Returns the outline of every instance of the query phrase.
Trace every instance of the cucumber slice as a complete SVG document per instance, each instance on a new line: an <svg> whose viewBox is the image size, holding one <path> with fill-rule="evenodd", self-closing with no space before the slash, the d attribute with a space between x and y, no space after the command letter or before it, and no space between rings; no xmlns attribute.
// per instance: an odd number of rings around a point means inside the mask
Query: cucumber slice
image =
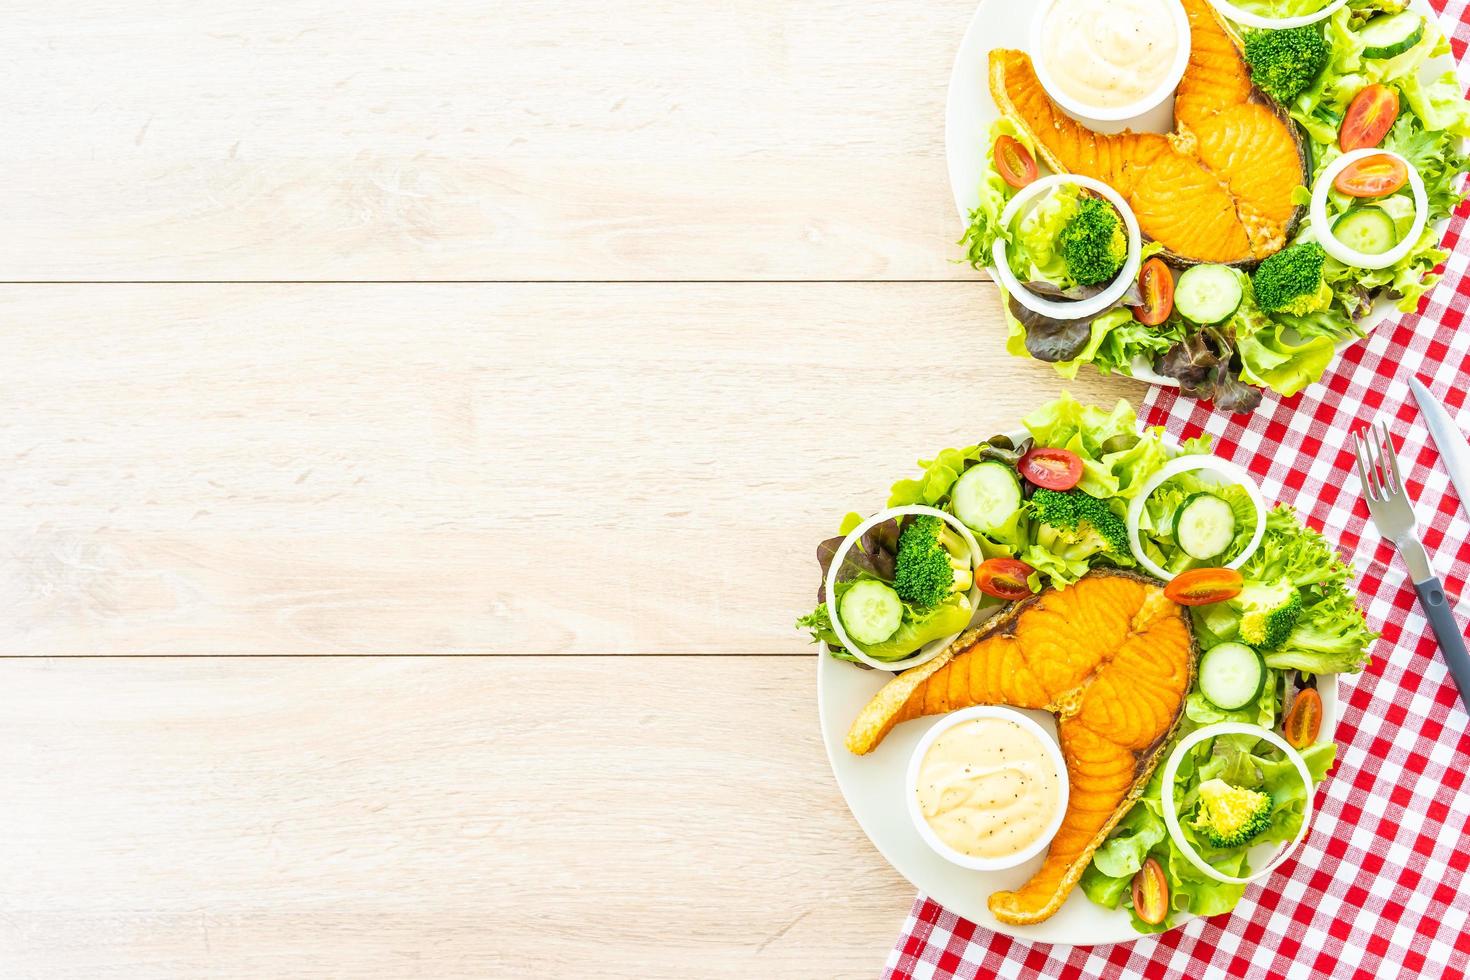
<svg viewBox="0 0 1470 980"><path fill-rule="evenodd" d="M1199 664L1199 683L1201 691L1210 702L1224 710L1237 710L1259 699L1264 689L1267 673L1263 658L1256 650L1242 643L1226 642L1215 646L1206 651Z"/></svg>
<svg viewBox="0 0 1470 980"><path fill-rule="evenodd" d="M872 579L862 579L853 584L842 597L839 610L843 626L849 637L862 644L875 644L887 640L897 632L902 622L903 606L896 592L886 584Z"/></svg>
<svg viewBox="0 0 1470 980"><path fill-rule="evenodd" d="M1364 45L1363 56L1372 59L1389 59L1405 52L1416 45L1424 37L1425 21L1420 14L1406 10L1398 13L1377 16L1367 22L1358 35Z"/></svg>
<svg viewBox="0 0 1470 980"><path fill-rule="evenodd" d="M1205 264L1190 267L1179 277L1175 289L1175 305L1182 315L1194 323L1204 325L1221 323L1235 313L1243 299L1243 290L1238 276L1235 271L1223 265Z"/></svg>
<svg viewBox="0 0 1470 980"><path fill-rule="evenodd" d="M1235 513L1228 502L1210 493L1200 492L1188 497L1175 514L1174 539L1183 551L1192 558L1202 560L1213 558L1223 553L1236 536L1237 524Z"/></svg>
<svg viewBox="0 0 1470 980"><path fill-rule="evenodd" d="M997 461L986 461L972 467L963 473L952 489L951 508L954 514L971 529L983 533L990 533L1005 527L1022 505L1021 487L1015 471L1007 464Z"/></svg>
<svg viewBox="0 0 1470 980"><path fill-rule="evenodd" d="M1386 253L1399 243L1399 238L1395 222L1385 209L1376 205L1354 206L1335 220L1332 229L1333 236L1345 246L1365 254L1375 255Z"/></svg>

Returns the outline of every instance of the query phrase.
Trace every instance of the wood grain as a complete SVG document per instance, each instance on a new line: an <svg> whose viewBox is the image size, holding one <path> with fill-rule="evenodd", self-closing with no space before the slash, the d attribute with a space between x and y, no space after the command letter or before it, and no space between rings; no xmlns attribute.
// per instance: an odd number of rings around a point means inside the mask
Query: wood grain
<svg viewBox="0 0 1470 980"><path fill-rule="evenodd" d="M791 622L809 607L815 590L813 548L849 509L875 510L921 454L1004 430L1061 386L1049 366L1006 357L992 285L940 284L326 286L12 287L0 296L10 381L0 394L0 441L11 450L0 475L1 652L10 654L517 653L805 653ZM1069 384L1080 398L1141 397L1140 384L1090 375Z"/></svg>
<svg viewBox="0 0 1470 980"><path fill-rule="evenodd" d="M913 894L872 848L845 809L816 736L812 658L525 658L0 660L0 769L4 770L0 958L7 978L286 977L316 980L371 978L873 976Z"/></svg>
<svg viewBox="0 0 1470 980"><path fill-rule="evenodd" d="M896 5L878 0L749 0L716 6L655 0L417 4L398 0L361 0L350 9L320 0L273 5L173 1L141 7L109 0L7 10L11 46L0 100L11 135L0 158L0 194L7 225L0 254L6 280L353 280L964 279L975 273L954 263L959 232L943 156L943 108L950 66L975 0Z"/></svg>
<svg viewBox="0 0 1470 980"><path fill-rule="evenodd" d="M875 509L919 454L1001 430L1063 386L1048 367L1006 357L994 288L956 262L958 231L943 159L943 106L951 61L975 0L747 0L713 7L658 0L408 4L402 0L280 4L74 2L9 10L1 184L5 383L0 389L0 857L0 975L7 980L135 980L282 977L322 980L500 977L872 977L914 894L869 845L838 795L817 734L812 650L790 625L813 601L813 547L848 509ZM1142 385L1088 374L1067 385L1082 399L1142 398Z"/></svg>

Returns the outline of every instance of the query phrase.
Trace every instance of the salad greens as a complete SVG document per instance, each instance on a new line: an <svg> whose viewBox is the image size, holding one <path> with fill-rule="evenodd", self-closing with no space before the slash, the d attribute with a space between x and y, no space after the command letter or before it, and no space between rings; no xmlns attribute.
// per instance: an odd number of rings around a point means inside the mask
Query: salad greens
<svg viewBox="0 0 1470 980"><path fill-rule="evenodd" d="M1127 238L1120 215L1111 204L1086 192L1074 185L1061 185L1048 191L1017 219L1007 246L1007 264L1028 287L1043 294L1080 298L1089 292L1082 287L1101 287L1113 280L1123 265L1127 254Z"/></svg>
<svg viewBox="0 0 1470 980"><path fill-rule="evenodd" d="M1006 228L1001 217L1018 189L1007 182L997 166L995 148L1002 139L1015 139L1034 159L1036 144L1011 118L1001 118L992 125L989 137L990 149L980 187L979 203L960 242L971 265L983 269L994 263L993 243L1005 241L1006 263L1028 290L1049 299L1083 299L1098 294L1114 280L1127 258L1127 237L1121 216L1109 203L1071 184L1051 188ZM1132 288L1107 309L1086 318L1060 320L1035 313L1000 288L1009 326L1008 350L1015 355L1053 362L1066 377L1072 377L1080 363L1112 364L1121 369L1132 361L1131 349L1140 345L1165 351L1171 342L1140 328L1127 307L1140 299Z"/></svg>
<svg viewBox="0 0 1470 980"><path fill-rule="evenodd" d="M1236 6L1242 9L1266 18L1281 19L1312 14L1325 8L1331 0L1234 0Z"/></svg>
<svg viewBox="0 0 1470 980"><path fill-rule="evenodd" d="M993 243L998 239L1009 240L1009 236L1001 221L1001 215L1016 191L1001 175L996 166L993 152L987 155L987 162L979 190L979 203L972 213L971 222L959 243L966 248L969 263L976 268L985 268L992 260ZM1002 117L992 124L987 145L992 150L1001 137L1009 137L1018 141L1034 159L1037 151L1034 142L1012 119Z"/></svg>
<svg viewBox="0 0 1470 980"><path fill-rule="evenodd" d="M1028 438L1018 444L1003 435L920 459L918 474L893 483L888 505L924 504L955 514L955 487L978 467L1000 467L1013 474L1021 489L1012 510L983 528L970 527L986 558L1025 561L1029 590L1066 586L1095 567L1136 567L1135 556L1118 541L1129 506L1162 467L1180 455L1209 453L1208 437L1172 444L1159 428L1142 428L1126 400L1109 409L1079 403L1066 393L1024 417ZM1375 638L1355 603L1352 571L1320 533L1305 526L1288 507L1268 511L1263 541L1239 568L1243 586L1236 595L1189 609L1201 655L1226 644L1263 664L1260 691L1221 709L1197 680L1185 700L1176 740L1208 724L1235 722L1271 729L1281 726L1296 689L1312 687L1315 675L1362 671ZM1206 861L1229 876L1250 873L1249 849L1260 843L1290 842L1300 827L1308 791L1291 762L1270 743L1251 736L1222 736L1191 749L1176 773L1174 794L1184 835ZM863 648L874 659L901 660L930 640L958 632L1000 603L988 597L972 609L967 594L970 569L956 566L954 544L932 518L885 521L862 535L837 576L835 598L819 591L817 608L797 622L838 659L856 660L839 645L829 617L856 583L878 581L894 586L902 604L902 623L893 637ZM1211 915L1233 909L1245 886L1218 882L1193 866L1167 831L1162 814L1162 766L1095 855L1080 880L1084 894L1099 905L1128 911L1140 932L1168 929L1170 918L1154 926L1133 914L1130 884L1148 857L1158 861L1168 886L1170 913ZM1236 534L1223 554L1238 554L1257 523L1253 505L1242 487L1208 482L1192 470L1166 480L1144 501L1139 540L1153 560L1174 571L1210 564L1185 554L1174 538L1179 510L1200 493L1223 500L1235 517ZM1271 797L1270 821L1238 847L1217 847L1209 842L1199 813L1200 785L1213 780ZM1059 490L1033 484L1026 453L1064 450L1077 456L1074 485ZM1300 749L1315 784L1324 778L1336 751L1330 739ZM823 580L841 541L837 536L817 549ZM845 516L838 530L844 536L863 522L856 513ZM918 550L906 558L904 541ZM1223 792L1213 782L1204 795Z"/></svg>
<svg viewBox="0 0 1470 980"><path fill-rule="evenodd" d="M1302 524L1288 507L1280 506L1269 512L1263 543L1240 568L1245 586L1239 598L1193 608L1195 631L1202 651L1230 641L1245 642L1261 651L1268 670L1259 700L1235 711L1218 708L1198 687L1188 695L1178 738L1206 725L1229 721L1273 729L1285 711L1281 685L1291 671L1306 674L1362 671L1376 634L1368 628L1351 592L1352 572L1320 533ZM1208 915L1232 909L1245 886L1219 882L1197 871L1166 832L1162 817L1161 766L1136 804L1095 856L1079 883L1091 900L1111 908L1128 908L1134 927L1143 933L1170 929L1171 917L1156 925L1145 922L1133 913L1128 886L1145 859L1156 858L1169 883L1171 912ZM1201 781L1223 777L1229 784L1266 792L1274 802L1270 827L1248 845L1291 841L1299 828L1307 791L1290 762L1267 742L1228 735L1197 747L1176 773L1175 798L1183 815L1194 809ZM1249 872L1248 847L1215 848L1181 820L1187 838L1208 862L1226 874L1241 876ZM1278 606L1255 607L1258 595L1283 585L1290 591L1281 606L1296 608L1286 615L1293 624L1284 637L1255 633ZM1299 750L1316 783L1322 781L1335 756L1335 745L1321 741Z"/></svg>
<svg viewBox="0 0 1470 980"><path fill-rule="evenodd" d="M1323 22L1323 36L1329 48L1329 60L1323 71L1287 108L1310 137L1317 172L1327 161L1322 156L1326 151L1341 152L1335 148L1339 126L1350 102L1366 85L1389 84L1397 88L1406 101L1416 128L1441 138L1470 135L1470 109L1451 70L1425 78L1427 62L1450 53L1449 41L1433 23L1426 24L1422 38L1406 51L1390 58L1367 57L1363 30L1375 16L1382 16L1384 7L1348 5Z"/></svg>
<svg viewBox="0 0 1470 980"><path fill-rule="evenodd" d="M1208 439L1187 441L1179 452L1171 451L1164 439L1164 430L1160 427L1146 429L1139 435L1136 416L1128 402L1121 400L1109 411L1080 403L1064 392L1060 398L1039 408L1022 420L1036 445L1068 449L1082 457L1083 475L1077 488L1099 498L1117 497L1127 500L1136 494L1151 475L1176 455L1208 450Z"/></svg>
<svg viewBox="0 0 1470 980"><path fill-rule="evenodd" d="M960 631L969 626L974 610L965 597L961 595L930 609L922 610L906 605L902 622L897 631L886 640L864 646L864 652L876 660L902 660L925 644ZM856 662L856 658L843 648L831 624L829 604L823 601L813 612L798 620L798 627L810 630L814 639L824 641L835 658ZM837 602L850 589L857 580L837 583Z"/></svg>
<svg viewBox="0 0 1470 980"><path fill-rule="evenodd" d="M899 520L887 520L866 532L850 550L836 579L833 596L826 595L825 585L828 569L846 535L862 521L855 515L847 515L840 534L818 545L818 561L823 577L816 608L797 622L798 628L809 629L814 639L826 643L836 658L856 661L843 646L831 622L832 608L843 609L843 600L859 582L879 582L891 587L902 616L896 628L884 639L862 645L865 653L877 660L901 660L928 642L959 632L969 625L975 611L968 595L970 584L968 553L965 557L963 578L952 565L954 542L933 529L926 535L913 530L925 526L916 521L901 530ZM932 572L915 566L927 565L935 547L945 551L944 562L951 575L943 591L931 586L919 589L926 577L932 579ZM926 553L915 561L912 551Z"/></svg>
<svg viewBox="0 0 1470 980"><path fill-rule="evenodd" d="M1353 268L1328 258L1323 275L1336 298L1329 315L1314 320L1315 332L1347 336L1371 303L1369 297L1382 290L1397 300L1400 311L1411 312L1439 279L1431 271L1449 256L1439 245L1439 233L1431 226L1448 216L1464 196L1457 186L1470 165L1462 143L1470 134L1470 107L1452 70L1433 75L1428 62L1451 53L1448 40L1432 22L1425 23L1421 38L1406 50L1390 58L1368 57L1362 32L1375 19L1404 9L1402 1L1346 5L1323 22L1322 32L1328 48L1328 63L1312 84L1285 105L1307 138L1314 179L1341 154L1338 132L1354 98L1369 85L1387 85L1400 96L1400 113L1382 146L1403 156L1419 171L1429 196L1428 223L1418 243L1402 261L1382 271ZM1412 201L1402 192L1390 206L1401 235L1413 221ZM1340 213L1349 207L1349 199L1334 188L1328 195L1330 213ZM1312 241L1316 236L1307 217L1299 228L1297 241ZM1311 196L1302 188L1297 201L1306 202Z"/></svg>
<svg viewBox="0 0 1470 980"><path fill-rule="evenodd" d="M1015 233L1008 246L1011 267L1022 281L1047 280L1064 290L1079 284L1073 277L1059 247L1062 233L1078 214L1080 195L1076 187L1064 186L1055 189L1044 196L1016 222Z"/></svg>
<svg viewBox="0 0 1470 980"><path fill-rule="evenodd" d="M1198 567L1214 567L1232 560L1243 552L1253 534L1258 522L1255 506L1245 488L1237 484L1220 484L1201 476L1198 472L1190 471L1169 478L1148 496L1139 524L1140 540L1144 551L1156 564L1174 574ZM1193 557L1181 546L1177 538L1181 513L1187 503L1202 496L1209 496L1225 502L1234 516L1234 532L1225 548L1206 560Z"/></svg>
<svg viewBox="0 0 1470 980"><path fill-rule="evenodd" d="M1221 882L1207 876L1189 862L1167 831L1162 813L1163 766L1158 768L1138 801L1097 851L1079 883L1089 900L1109 908L1127 908L1136 931L1147 933L1163 932L1173 927L1173 913L1209 916L1232 910L1247 886ZM1259 844L1291 842L1300 828L1308 791L1293 765L1270 743L1247 736L1223 736L1193 748L1182 761L1175 776L1175 801L1182 814L1197 811L1200 784L1215 779L1268 795L1272 802L1269 824L1245 846L1217 848L1187 820L1180 820L1186 839L1209 864L1226 874L1239 877L1249 873L1249 849ZM1169 886L1170 915L1158 924L1147 923L1134 914L1129 887L1132 879L1150 856L1160 863ZM1321 741L1300 751L1315 784L1324 780L1335 758L1335 744ZM1180 736L1206 724L1187 714Z"/></svg>
<svg viewBox="0 0 1470 980"><path fill-rule="evenodd" d="M1175 308L1161 324L1145 325L1129 309L1140 297L1084 320L1060 322L1029 311L1002 291L1010 354L1050 361L1061 376L1071 379L1085 363L1106 374L1144 366L1178 381L1186 394L1213 401L1227 411L1249 411L1259 403L1261 388L1289 397L1320 379L1335 357L1338 344L1362 335L1362 323L1380 297L1392 300L1400 311L1412 313L1440 278L1434 271L1448 258L1437 227L1464 197L1463 178L1470 166L1464 143L1470 136L1470 105L1454 72L1437 66L1450 52L1448 40L1429 17L1398 45L1375 48L1373 33L1392 15L1413 19L1405 0L1353 0L1319 23L1289 30L1240 30L1254 82L1273 95L1300 130L1311 172L1310 186L1297 189L1294 199L1304 212L1288 246L1309 249L1288 262L1264 261L1256 271L1234 270L1244 286L1244 301L1223 323L1194 323ZM1356 268L1320 254L1319 235L1306 212L1311 186L1342 153L1338 137L1353 101L1370 86L1384 86L1398 102L1397 118L1380 145L1404 157L1423 179L1429 206L1423 231L1401 260L1383 269ZM981 198L962 241L973 266L989 265L991 242L1009 236L999 225L999 216L1014 193L990 159L982 179ZM1030 271L1041 281L1067 281L1051 240L1029 226L1011 237L1011 255L1031 259ZM1406 189L1366 202L1386 212L1400 241L1415 219L1413 201ZM1324 0L1240 0L1267 16L1291 16L1321 9ZM1019 140L1033 156L1037 147L1013 121L1004 117L992 126L990 146L1003 134ZM1365 202L1333 189L1327 193L1330 222ZM1161 251L1157 243L1145 242L1144 261ZM1041 214L1034 224L1054 223L1055 215ZM1059 213L1066 203L1050 202Z"/></svg>
<svg viewBox="0 0 1470 980"><path fill-rule="evenodd" d="M1260 548L1240 568L1247 585L1285 583L1297 591L1301 607L1287 635L1278 643L1257 643L1242 634L1254 628L1246 621L1249 610L1240 602L1218 603L1196 618L1197 633L1222 641L1240 638L1262 650L1267 667L1311 673L1358 672L1366 664L1368 649L1376 635L1369 630L1348 589L1352 573L1320 533L1299 523L1289 508L1279 507L1267 514L1267 531Z"/></svg>
<svg viewBox="0 0 1470 980"><path fill-rule="evenodd" d="M1166 445L1161 427L1138 433L1136 416L1127 402L1121 401L1110 411L1079 403L1065 393L1057 400L1041 407L1023 420L1034 445L1069 449L1082 459L1082 475L1076 491L1094 497L1121 521L1128 500L1158 468L1180 453ZM1056 542L1056 532L1038 519L1036 502L1022 503L1018 494L1016 508L991 526L970 528L985 558L1012 557L1022 559L1033 569L1032 588L1070 584L1099 562L1129 568L1135 563L1125 546L1069 559L1066 547L1053 551L1037 542ZM833 602L838 605L855 581L874 580L898 586L903 559L901 522L894 520L875 526L853 547L837 577L835 598L819 591L817 607L796 623L840 659L857 660L840 643L831 623ZM920 475L893 483L887 507L919 504L954 512L954 487L964 473L983 462L1001 462L1014 469L1024 447L1016 447L1009 438L999 435L981 444L945 449L919 462ZM862 651L875 660L901 661L926 643L966 628L975 610L968 601L968 583L930 607L903 599L905 588L896 589L904 607L899 631L878 644L863 644ZM842 538L861 523L861 515L848 514L839 527L839 535L820 543L817 554L823 582ZM1184 452L1196 452L1208 444L1193 440L1183 447Z"/></svg>
<svg viewBox="0 0 1470 980"><path fill-rule="evenodd" d="M1020 457L1009 444L1010 440L998 437L986 443L959 449L944 449L932 460L920 460L918 465L925 470L921 479L902 479L893 484L887 506L892 507L914 504L921 504L942 509L951 509L953 488L962 473L973 465L990 460L1000 460L1012 464ZM985 557L1010 556L1022 547L1027 538L1028 530L1024 510L1018 507L1001 524L983 529L971 528Z"/></svg>

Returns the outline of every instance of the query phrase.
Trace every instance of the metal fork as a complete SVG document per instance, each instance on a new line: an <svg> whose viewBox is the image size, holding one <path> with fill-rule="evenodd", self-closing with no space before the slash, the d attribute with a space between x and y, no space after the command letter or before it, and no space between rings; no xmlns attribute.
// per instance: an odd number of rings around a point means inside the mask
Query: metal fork
<svg viewBox="0 0 1470 980"><path fill-rule="evenodd" d="M1470 654L1440 580L1433 572L1425 549L1417 534L1415 514L1406 490L1393 442L1386 424L1378 422L1354 434L1357 468L1366 502L1374 524L1381 535L1392 543L1403 559L1419 599L1466 710L1470 712Z"/></svg>

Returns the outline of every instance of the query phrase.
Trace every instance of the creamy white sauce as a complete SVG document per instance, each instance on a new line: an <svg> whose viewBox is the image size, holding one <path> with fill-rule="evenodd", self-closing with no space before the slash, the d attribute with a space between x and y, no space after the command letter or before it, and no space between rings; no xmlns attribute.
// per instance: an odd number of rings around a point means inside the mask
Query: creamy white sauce
<svg viewBox="0 0 1470 980"><path fill-rule="evenodd" d="M972 857L1000 858L1022 851L1038 839L1055 816L1060 801L1059 774L1052 757L1036 736L1013 721L997 718L979 718L963 722L942 733L928 749L920 765L916 789L920 810L937 837L955 851Z"/></svg>
<svg viewBox="0 0 1470 980"><path fill-rule="evenodd" d="M1058 0L1048 13L1042 30L1042 52L1047 74L1063 94L1080 103L1101 108L1114 108L1138 101L1153 92L1168 76L1179 47L1175 18L1167 0Z"/></svg>

